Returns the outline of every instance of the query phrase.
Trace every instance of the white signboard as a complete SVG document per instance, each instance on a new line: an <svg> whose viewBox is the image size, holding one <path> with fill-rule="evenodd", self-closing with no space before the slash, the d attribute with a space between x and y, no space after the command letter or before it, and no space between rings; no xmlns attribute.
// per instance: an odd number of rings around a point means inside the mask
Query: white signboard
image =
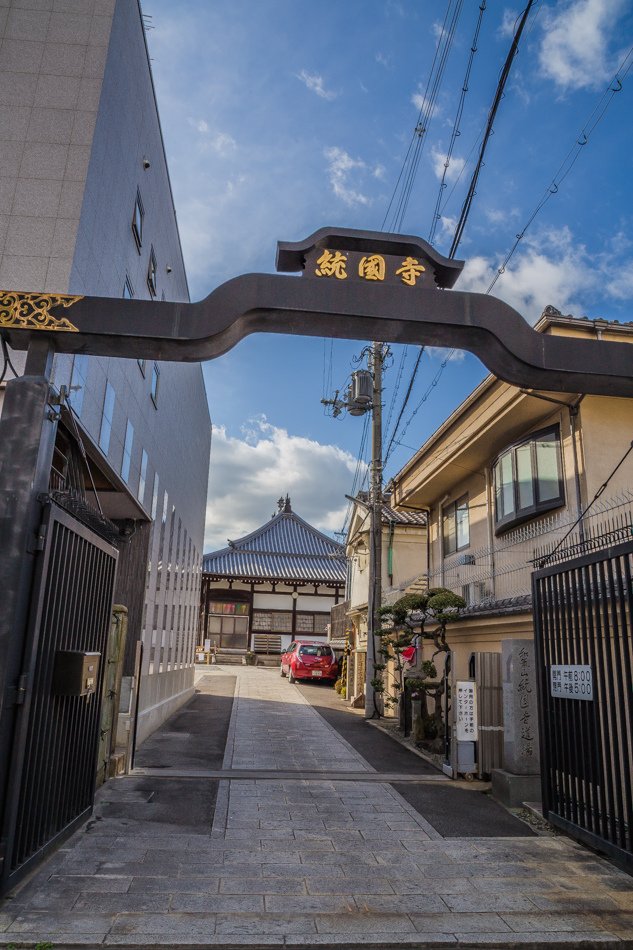
<svg viewBox="0 0 633 950"><path fill-rule="evenodd" d="M591 666L586 665L552 665L550 669L550 678L551 696L558 698L569 698L581 700L593 700L593 682Z"/></svg>
<svg viewBox="0 0 633 950"><path fill-rule="evenodd" d="M478 737L477 704L476 697L476 687L474 681L456 681L456 737L458 741L477 741Z"/></svg>

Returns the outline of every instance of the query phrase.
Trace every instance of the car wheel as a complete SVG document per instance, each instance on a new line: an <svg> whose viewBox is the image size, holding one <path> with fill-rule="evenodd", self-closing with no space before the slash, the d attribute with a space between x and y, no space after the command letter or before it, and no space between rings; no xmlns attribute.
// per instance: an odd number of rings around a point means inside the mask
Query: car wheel
<svg viewBox="0 0 633 950"><path fill-rule="evenodd" d="M290 666L288 673L288 682L292 684L296 682L295 676L293 674L292 669Z"/></svg>

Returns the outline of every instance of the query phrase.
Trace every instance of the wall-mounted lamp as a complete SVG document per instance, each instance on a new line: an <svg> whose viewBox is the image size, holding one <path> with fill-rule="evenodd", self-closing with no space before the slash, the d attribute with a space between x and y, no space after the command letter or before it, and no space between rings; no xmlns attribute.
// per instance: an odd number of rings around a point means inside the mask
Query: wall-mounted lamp
<svg viewBox="0 0 633 950"><path fill-rule="evenodd" d="M142 165L145 170L148 170L151 166L150 160L145 156L144 156L142 160Z"/></svg>

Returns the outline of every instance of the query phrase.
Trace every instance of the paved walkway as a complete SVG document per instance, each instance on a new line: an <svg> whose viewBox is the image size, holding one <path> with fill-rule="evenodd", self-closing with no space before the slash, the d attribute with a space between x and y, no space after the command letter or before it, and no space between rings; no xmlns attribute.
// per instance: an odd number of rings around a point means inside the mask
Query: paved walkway
<svg viewBox="0 0 633 950"><path fill-rule="evenodd" d="M56 950L73 946L269 947L454 946L465 947L542 947L550 945L633 948L633 880L564 837L444 837L402 797L315 710L302 693L270 669L239 668L224 758L220 767L212 736L213 720L201 721L194 707L178 721L192 723L192 732L179 731L180 743L203 742L207 734L217 758L189 752L183 768L146 766L140 774L109 783L101 792L95 819L0 910L0 945L31 946L49 940ZM202 692L212 694L215 682L225 694L235 669L216 669L199 681ZM438 786L444 779L422 773L417 780ZM175 732L165 731L165 743L174 742ZM157 737L152 746L154 756L163 740ZM160 789L171 788L167 800Z"/></svg>

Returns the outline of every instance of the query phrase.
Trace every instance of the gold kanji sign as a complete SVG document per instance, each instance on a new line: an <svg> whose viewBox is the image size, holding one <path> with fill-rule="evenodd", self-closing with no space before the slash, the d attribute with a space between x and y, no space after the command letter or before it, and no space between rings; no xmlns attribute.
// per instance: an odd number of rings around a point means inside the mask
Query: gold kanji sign
<svg viewBox="0 0 633 950"><path fill-rule="evenodd" d="M348 275L346 271L347 257L338 251L332 253L328 250L324 250L323 254L317 259L317 267L315 271L316 275L320 277L334 277L338 279L346 279Z"/></svg>

